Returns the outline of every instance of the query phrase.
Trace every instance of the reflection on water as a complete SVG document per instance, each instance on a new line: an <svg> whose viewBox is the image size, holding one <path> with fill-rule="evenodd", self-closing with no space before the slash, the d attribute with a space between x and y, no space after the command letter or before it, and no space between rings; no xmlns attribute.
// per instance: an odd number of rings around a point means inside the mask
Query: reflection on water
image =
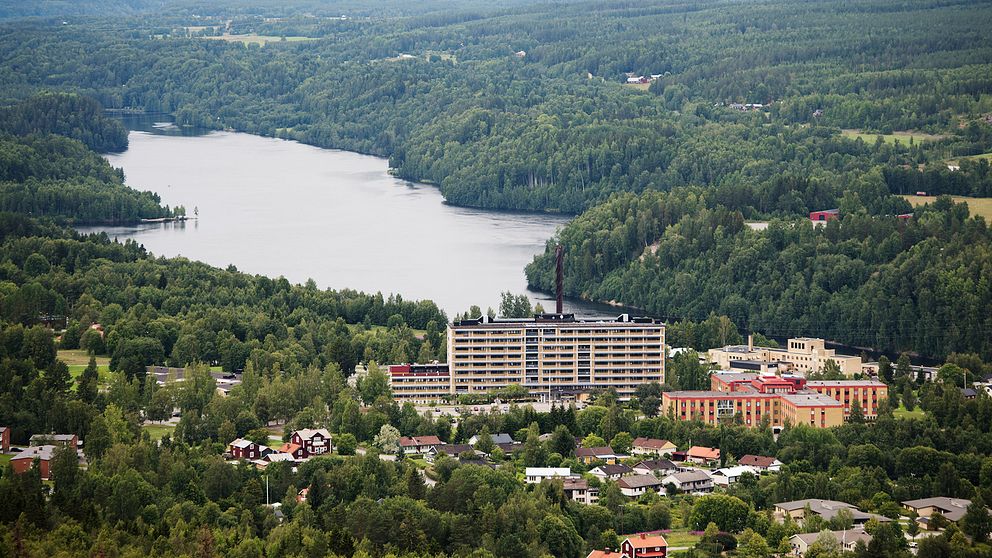
<svg viewBox="0 0 992 558"><path fill-rule="evenodd" d="M101 230L118 239L132 238L157 255L188 257L222 267L233 263L239 270L302 282L312 277L319 286L400 293L407 298L431 298L450 314L466 310L472 304L497 307L500 291L525 292L524 267L568 217L484 211L446 205L436 188L400 180L388 175L386 159L346 152L322 149L288 141L230 132L206 132L170 126L163 116L125 117L131 131L128 151L106 156L112 165L123 168L130 186L159 193L164 204L185 206L190 217L196 207L200 219L184 223L145 224L132 227L98 227L81 229L86 231ZM565 309L585 315L616 315L618 310L570 301ZM554 307L548 295L528 293L550 310Z"/></svg>

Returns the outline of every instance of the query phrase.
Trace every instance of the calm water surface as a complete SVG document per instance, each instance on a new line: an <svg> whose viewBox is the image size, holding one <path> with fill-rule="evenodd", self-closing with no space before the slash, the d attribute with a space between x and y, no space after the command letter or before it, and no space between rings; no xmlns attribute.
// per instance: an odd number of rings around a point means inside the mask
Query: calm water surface
<svg viewBox="0 0 992 558"><path fill-rule="evenodd" d="M199 219L187 223L98 228L119 239L134 238L155 255L182 256L221 267L232 264L242 271L276 277L281 275L295 283L313 278L320 287L351 288L368 292L399 293L407 299L433 299L450 315L474 305L498 307L500 291L527 292L523 268L568 217L484 211L447 206L436 187L407 182L388 175L386 159L341 151L322 149L294 142L239 133L219 132L191 135L159 123L130 119L129 150L106 157L114 167L123 167L129 186L159 193L164 204L185 206L190 216L197 207ZM586 315L616 315L620 311L574 302L566 304L566 310ZM529 291L530 298L553 310L549 296Z"/></svg>

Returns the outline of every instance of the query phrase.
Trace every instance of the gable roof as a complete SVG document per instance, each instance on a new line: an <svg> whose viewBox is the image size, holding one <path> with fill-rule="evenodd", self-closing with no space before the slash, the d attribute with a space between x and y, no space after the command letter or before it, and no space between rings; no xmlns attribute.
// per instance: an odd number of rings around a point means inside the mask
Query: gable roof
<svg viewBox="0 0 992 558"><path fill-rule="evenodd" d="M604 550L594 550L589 553L586 558L622 558L621 552L610 549L606 549Z"/></svg>
<svg viewBox="0 0 992 558"><path fill-rule="evenodd" d="M580 447L575 450L576 457L609 457L616 456L616 454L612 448L608 447L600 447L586 448Z"/></svg>
<svg viewBox="0 0 992 558"><path fill-rule="evenodd" d="M714 476L718 475L730 478L734 478L746 473L750 473L757 476L757 472L753 467L745 465L737 465L739 466L721 468L716 470L710 474Z"/></svg>
<svg viewBox="0 0 992 558"><path fill-rule="evenodd" d="M647 469L653 471L658 471L675 470L677 467L673 462L667 459L660 459L656 460L645 460L638 463L633 467L636 469Z"/></svg>
<svg viewBox="0 0 992 558"><path fill-rule="evenodd" d="M490 437L495 444L512 444L514 441L511 435L507 433L498 433L494 434L491 434ZM469 443L474 444L478 442L479 435L474 435L469 441Z"/></svg>
<svg viewBox="0 0 992 558"><path fill-rule="evenodd" d="M676 480L680 483L698 482L707 480L711 480L711 478L706 472L699 470L694 470L690 471L686 471L674 473L664 478L667 479L672 478Z"/></svg>
<svg viewBox="0 0 992 558"><path fill-rule="evenodd" d="M251 441L243 438L238 438L231 442L230 445L231 447L242 448L248 448L255 443Z"/></svg>
<svg viewBox="0 0 992 558"><path fill-rule="evenodd" d="M632 471L631 467L623 464L606 464L594 468L593 471L598 470L607 476L618 475L622 475Z"/></svg>
<svg viewBox="0 0 992 558"><path fill-rule="evenodd" d="M301 447L300 445L291 443L286 443L279 447L277 451L283 453L292 454L299 450Z"/></svg>
<svg viewBox="0 0 992 558"><path fill-rule="evenodd" d="M790 539L797 539L802 541L807 546L812 545L824 533L830 534L839 543L843 542L848 545L852 545L863 540L866 544L871 541L872 536L861 529L853 529L844 531L824 531L812 533L805 533L793 535Z"/></svg>
<svg viewBox="0 0 992 558"><path fill-rule="evenodd" d="M437 436L431 435L433 436L407 437L400 437L400 445L404 447L413 447L427 445L438 445L445 444Z"/></svg>
<svg viewBox="0 0 992 558"><path fill-rule="evenodd" d="M943 497L933 497L928 498L906 501L902 505L915 509L931 507L939 509L944 517L951 521L958 521L965 515L967 508L971 503L971 500Z"/></svg>
<svg viewBox="0 0 992 558"><path fill-rule="evenodd" d="M44 445L40 446L34 446L23 449L20 453L14 455L11 459L11 461L24 459L28 459L32 460L37 457L42 461L47 461L51 460L57 447L53 445Z"/></svg>
<svg viewBox="0 0 992 558"><path fill-rule="evenodd" d="M753 455L745 455L738 460L738 464L762 468L767 468L773 466L777 460L776 458L772 457Z"/></svg>
<svg viewBox="0 0 992 558"><path fill-rule="evenodd" d="M662 481L653 475L645 475L633 475L621 478L617 483L620 487L632 489L657 486L661 485Z"/></svg>
<svg viewBox="0 0 992 558"><path fill-rule="evenodd" d="M667 542L661 534L654 534L640 533L640 534L628 537L625 542L628 542L634 549L652 547L668 547Z"/></svg>
<svg viewBox="0 0 992 558"><path fill-rule="evenodd" d="M812 512L828 520L832 519L842 510L849 510L854 521L866 521L873 518L883 522L889 522L889 518L875 514L863 512L853 505L844 502L818 499L805 499L796 501L784 502L775 504L775 507L786 511L793 511L802 509L808 506Z"/></svg>
<svg viewBox="0 0 992 558"><path fill-rule="evenodd" d="M294 432L294 434L298 434L302 439L307 440L312 439L315 435L319 435L326 439L332 438L328 430L322 428L320 429L305 429L299 430Z"/></svg>
<svg viewBox="0 0 992 558"><path fill-rule="evenodd" d="M527 467L525 470L525 476L529 477L533 476L550 477L570 477L572 474L570 468L537 467Z"/></svg>
<svg viewBox="0 0 992 558"><path fill-rule="evenodd" d="M473 446L468 444L442 444L440 445L434 446L428 451L438 454L442 454L452 456L457 456L464 452L477 452Z"/></svg>
<svg viewBox="0 0 992 558"><path fill-rule="evenodd" d="M716 448L712 448L701 446L692 446L686 453L687 456L697 458L714 460L720 458L720 450Z"/></svg>
<svg viewBox="0 0 992 558"><path fill-rule="evenodd" d="M642 437L637 437L633 442L632 446L634 447L660 450L661 449L674 448L675 446L673 443L667 440Z"/></svg>

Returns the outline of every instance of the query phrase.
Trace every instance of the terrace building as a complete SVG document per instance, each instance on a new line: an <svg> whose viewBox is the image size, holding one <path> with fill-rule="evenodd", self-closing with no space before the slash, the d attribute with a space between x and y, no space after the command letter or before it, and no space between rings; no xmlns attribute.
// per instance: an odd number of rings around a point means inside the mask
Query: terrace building
<svg viewBox="0 0 992 558"><path fill-rule="evenodd" d="M664 393L662 397L662 411L678 420L698 419L713 425L739 417L746 426L757 426L765 417L771 427L780 428L788 422L794 425L807 424L816 427L839 426L849 415L852 402L859 401L864 418L871 420L877 417L879 401L887 396L887 384L874 380L809 381L799 376L760 376L756 374L731 372L711 374L711 391L681 391Z"/></svg>
<svg viewBox="0 0 992 558"><path fill-rule="evenodd" d="M622 399L629 399L638 385L650 382L664 383L665 330L662 321L649 318L633 318L626 314L613 319L578 319L572 314L541 314L529 319L490 319L486 317L455 322L449 326L447 339L450 368L448 391L453 395L482 393L515 384L525 387L533 394L552 397L583 393L600 388L615 388Z"/></svg>

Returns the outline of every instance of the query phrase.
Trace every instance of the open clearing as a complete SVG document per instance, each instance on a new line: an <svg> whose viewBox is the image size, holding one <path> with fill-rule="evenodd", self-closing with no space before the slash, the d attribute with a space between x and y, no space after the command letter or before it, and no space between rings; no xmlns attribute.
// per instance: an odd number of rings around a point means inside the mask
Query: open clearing
<svg viewBox="0 0 992 558"><path fill-rule="evenodd" d="M976 155L959 157L953 160L949 160L946 162L950 165L955 164L959 164L963 160L987 160L992 162L992 152L987 153Z"/></svg>
<svg viewBox="0 0 992 558"><path fill-rule="evenodd" d="M151 439L154 441L160 440L163 436L167 434L171 435L177 426L173 424L162 423L164 424L147 424L142 426L142 429L148 432Z"/></svg>
<svg viewBox="0 0 992 558"><path fill-rule="evenodd" d="M957 203L964 202L968 204L969 211L971 215L981 215L988 221L992 221L992 198L977 198L961 196L950 196ZM914 207L928 203L933 203L937 197L931 196L902 195L902 197L911 203Z"/></svg>
<svg viewBox="0 0 992 558"><path fill-rule="evenodd" d="M270 43L311 41L316 39L308 37L296 36L288 36L284 37L278 36L270 36L251 34L229 35L211 36L204 36L205 39L220 40L231 42L241 42L245 44L254 44L265 45Z"/></svg>
<svg viewBox="0 0 992 558"><path fill-rule="evenodd" d="M841 131L843 136L852 139L860 138L867 143L874 143L877 137L882 137L884 143L894 145L897 141L903 145L909 145L911 138L914 142L931 141L936 141L948 137L945 135L938 135L919 132L899 131L888 134L865 133L860 130L852 129L845 129Z"/></svg>

